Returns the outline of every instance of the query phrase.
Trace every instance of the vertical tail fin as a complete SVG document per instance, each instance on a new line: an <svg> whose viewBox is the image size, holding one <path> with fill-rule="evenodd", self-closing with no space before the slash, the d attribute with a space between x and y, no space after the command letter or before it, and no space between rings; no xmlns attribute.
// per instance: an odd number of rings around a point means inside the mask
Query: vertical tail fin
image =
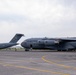
<svg viewBox="0 0 76 75"><path fill-rule="evenodd" d="M11 43L15 43L23 36L25 35L21 34L16 34L12 39L10 42Z"/></svg>

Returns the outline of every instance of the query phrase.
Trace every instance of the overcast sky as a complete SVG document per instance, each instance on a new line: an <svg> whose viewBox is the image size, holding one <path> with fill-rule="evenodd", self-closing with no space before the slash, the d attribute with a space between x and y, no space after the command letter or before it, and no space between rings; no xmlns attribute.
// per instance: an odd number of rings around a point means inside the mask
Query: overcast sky
<svg viewBox="0 0 76 75"><path fill-rule="evenodd" d="M21 42L27 38L32 37L67 37L71 36L75 37L76 35L76 0L0 0L0 42L9 42L13 36L17 33L21 33L26 35L24 36L26 37L22 38Z"/></svg>

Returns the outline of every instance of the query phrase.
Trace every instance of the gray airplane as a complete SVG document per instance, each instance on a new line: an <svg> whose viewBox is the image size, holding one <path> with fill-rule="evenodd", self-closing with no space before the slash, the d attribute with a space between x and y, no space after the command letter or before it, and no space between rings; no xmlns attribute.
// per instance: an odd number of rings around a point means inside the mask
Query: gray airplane
<svg viewBox="0 0 76 75"><path fill-rule="evenodd" d="M64 51L75 50L76 48L76 37L68 37L66 38L31 38L24 40L21 44L21 46L25 48L25 51L29 51L31 49L48 49L53 50Z"/></svg>
<svg viewBox="0 0 76 75"><path fill-rule="evenodd" d="M23 36L25 35L22 34L16 34L9 43L0 43L0 49L4 49L12 46L18 45L17 41Z"/></svg>

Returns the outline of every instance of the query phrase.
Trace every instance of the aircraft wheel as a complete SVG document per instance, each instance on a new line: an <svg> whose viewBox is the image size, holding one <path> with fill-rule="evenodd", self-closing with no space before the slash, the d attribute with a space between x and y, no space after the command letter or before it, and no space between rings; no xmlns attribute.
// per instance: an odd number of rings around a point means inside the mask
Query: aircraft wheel
<svg viewBox="0 0 76 75"><path fill-rule="evenodd" d="M25 49L25 51L29 51L29 49Z"/></svg>
<svg viewBox="0 0 76 75"><path fill-rule="evenodd" d="M56 50L59 51L63 51L61 50Z"/></svg>
<svg viewBox="0 0 76 75"><path fill-rule="evenodd" d="M76 49L72 50L72 51L76 51L74 50Z"/></svg>
<svg viewBox="0 0 76 75"><path fill-rule="evenodd" d="M65 52L68 50L63 50Z"/></svg>

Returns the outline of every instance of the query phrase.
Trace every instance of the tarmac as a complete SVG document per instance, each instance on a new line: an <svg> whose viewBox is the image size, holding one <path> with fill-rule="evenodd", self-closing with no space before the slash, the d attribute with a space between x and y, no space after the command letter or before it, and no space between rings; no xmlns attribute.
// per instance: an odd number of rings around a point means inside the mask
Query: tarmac
<svg viewBox="0 0 76 75"><path fill-rule="evenodd" d="M36 50L27 52L23 51L15 51L17 52L13 51L9 50L10 51L2 51L1 49L0 54L0 75L76 75L76 52L65 52L49 51L42 51L38 50L40 51L34 51Z"/></svg>

